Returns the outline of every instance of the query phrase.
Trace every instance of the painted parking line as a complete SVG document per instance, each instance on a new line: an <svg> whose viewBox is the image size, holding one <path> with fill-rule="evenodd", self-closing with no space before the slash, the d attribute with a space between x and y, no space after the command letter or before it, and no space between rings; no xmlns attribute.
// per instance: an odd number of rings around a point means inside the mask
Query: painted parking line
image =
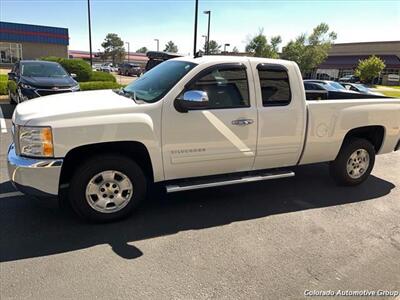
<svg viewBox="0 0 400 300"><path fill-rule="evenodd" d="M16 191L14 192L12 192L0 194L0 199L5 198L20 196L23 196L24 194L20 192Z"/></svg>
<svg viewBox="0 0 400 300"><path fill-rule="evenodd" d="M6 123L4 117L1 107L0 108L0 123L1 133L7 133Z"/></svg>

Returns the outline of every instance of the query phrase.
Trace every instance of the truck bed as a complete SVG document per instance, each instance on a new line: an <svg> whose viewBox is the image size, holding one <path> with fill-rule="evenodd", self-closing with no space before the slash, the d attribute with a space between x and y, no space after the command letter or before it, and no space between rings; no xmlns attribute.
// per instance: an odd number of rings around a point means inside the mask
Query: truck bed
<svg viewBox="0 0 400 300"><path fill-rule="evenodd" d="M299 164L305 164L323 161L330 161L334 160L339 151L343 141L347 133L354 128L369 126L379 126L383 127L385 136L383 144L377 152L381 154L393 151L400 137L400 99L396 98L388 98L384 99L354 99L319 101L307 101L307 112L308 116L307 131L303 153Z"/></svg>

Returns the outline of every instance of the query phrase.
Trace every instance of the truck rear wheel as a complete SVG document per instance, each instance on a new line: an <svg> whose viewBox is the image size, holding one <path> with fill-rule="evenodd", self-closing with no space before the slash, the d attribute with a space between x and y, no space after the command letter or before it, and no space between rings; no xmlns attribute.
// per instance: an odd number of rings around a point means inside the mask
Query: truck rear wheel
<svg viewBox="0 0 400 300"><path fill-rule="evenodd" d="M330 163L330 174L338 185L352 186L360 184L368 178L373 168L375 160L375 150L372 144L367 140L358 138L354 138L344 144L335 160Z"/></svg>
<svg viewBox="0 0 400 300"><path fill-rule="evenodd" d="M146 178L142 170L134 161L122 156L114 155L104 155L93 158L85 163L77 169L71 181L69 197L72 206L75 212L81 217L87 220L97 222L105 222L112 221L123 218L129 215L134 209L146 196Z"/></svg>

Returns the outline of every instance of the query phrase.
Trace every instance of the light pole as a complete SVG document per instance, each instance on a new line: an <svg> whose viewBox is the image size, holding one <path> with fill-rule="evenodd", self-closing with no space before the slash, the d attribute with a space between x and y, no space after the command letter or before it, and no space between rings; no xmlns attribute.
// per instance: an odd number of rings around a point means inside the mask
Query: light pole
<svg viewBox="0 0 400 300"><path fill-rule="evenodd" d="M87 0L88 17L88 21L89 37L90 59L90 65L92 66L93 63L92 58L92 47L91 30L91 24L90 7L90 0Z"/></svg>
<svg viewBox="0 0 400 300"><path fill-rule="evenodd" d="M155 39L153 40L157 42L157 51L159 51L159 39Z"/></svg>
<svg viewBox="0 0 400 300"><path fill-rule="evenodd" d="M195 0L195 12L194 29L194 41L193 56L196 56L197 40L197 30L198 14L198 0Z"/></svg>
<svg viewBox="0 0 400 300"><path fill-rule="evenodd" d="M210 26L211 12L209 9L208 11L204 11L203 13L208 15L208 23L207 40L207 46L205 50L206 54L209 54L209 50L210 36Z"/></svg>
<svg viewBox="0 0 400 300"><path fill-rule="evenodd" d="M203 35L201 36L205 39L204 50L205 52L207 49L207 35Z"/></svg>
<svg viewBox="0 0 400 300"><path fill-rule="evenodd" d="M130 43L128 42L124 42L127 44L128 48L128 53L127 58L128 64L130 61L129 55L130 53Z"/></svg>
<svg viewBox="0 0 400 300"><path fill-rule="evenodd" d="M229 47L231 45L229 43L225 43L224 46L224 52L226 52L226 47Z"/></svg>

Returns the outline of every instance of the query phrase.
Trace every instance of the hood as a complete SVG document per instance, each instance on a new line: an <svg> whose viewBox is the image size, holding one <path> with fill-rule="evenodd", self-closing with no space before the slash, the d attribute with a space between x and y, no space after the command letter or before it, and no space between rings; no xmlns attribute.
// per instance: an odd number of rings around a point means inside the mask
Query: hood
<svg viewBox="0 0 400 300"><path fill-rule="evenodd" d="M22 76L21 78L21 82L36 87L69 87L77 85L77 82L70 77L71 76L59 77L36 77Z"/></svg>
<svg viewBox="0 0 400 300"><path fill-rule="evenodd" d="M29 121L29 125L45 125L44 122L58 121L64 119L70 119L103 115L118 113L123 113L130 109L139 106L133 100L117 94L111 90L99 90L97 91L92 91L68 93L57 94L38 98L18 104L14 112L13 121L15 124L24 125Z"/></svg>

